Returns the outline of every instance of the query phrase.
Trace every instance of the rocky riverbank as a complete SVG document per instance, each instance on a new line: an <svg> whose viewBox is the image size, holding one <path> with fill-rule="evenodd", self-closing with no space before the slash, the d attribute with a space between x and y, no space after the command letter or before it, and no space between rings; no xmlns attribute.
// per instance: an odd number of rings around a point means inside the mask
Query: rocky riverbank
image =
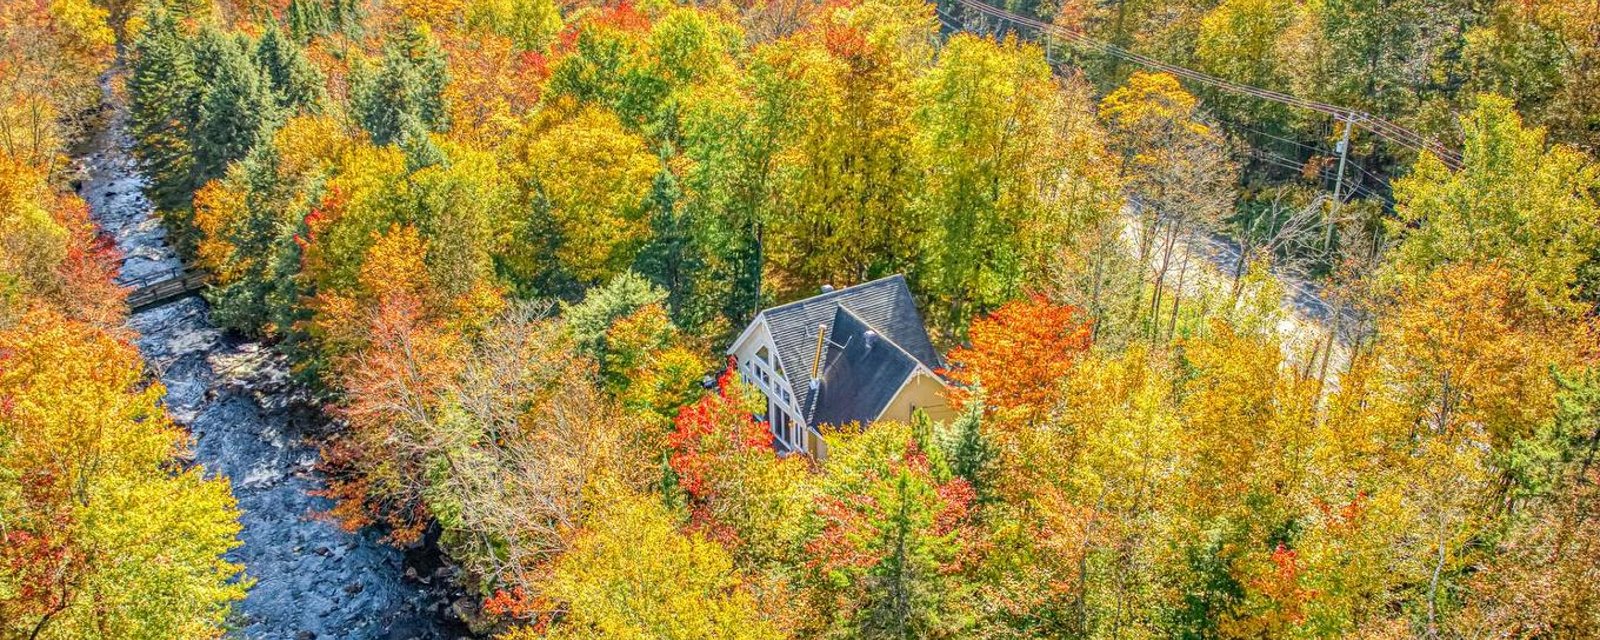
<svg viewBox="0 0 1600 640"><path fill-rule="evenodd" d="M328 508L327 501L312 494L324 486L317 470L316 428L323 423L320 414L291 379L286 361L268 347L232 338L211 324L205 301L190 297L134 314L128 321L146 361L167 387L166 403L173 418L190 429L194 439L194 461L211 473L230 478L241 513L241 545L228 555L254 584L245 600L235 606L234 637L267 640L304 640L314 638L385 639L451 639L467 634L450 614L449 570L428 562L427 553L408 554L380 543L376 532L347 533L314 515ZM181 265L142 190L143 182L131 157L122 109L114 109L76 161L80 190L101 229L113 239L124 257L120 278L124 282Z"/></svg>

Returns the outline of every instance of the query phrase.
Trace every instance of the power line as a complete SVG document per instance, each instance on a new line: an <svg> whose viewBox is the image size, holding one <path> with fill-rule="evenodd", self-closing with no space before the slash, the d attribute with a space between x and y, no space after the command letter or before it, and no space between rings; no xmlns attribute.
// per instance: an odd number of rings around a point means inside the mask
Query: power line
<svg viewBox="0 0 1600 640"><path fill-rule="evenodd" d="M1299 141L1283 137L1230 120L1219 118L1213 118L1218 122L1223 124L1230 128L1246 131L1266 138L1285 143L1307 150L1319 155L1326 151L1322 148L1306 144Z"/></svg>
<svg viewBox="0 0 1600 640"><path fill-rule="evenodd" d="M1298 172L1304 170L1304 165L1296 163L1292 161L1273 154L1252 150L1251 155L1256 158L1272 165Z"/></svg>
<svg viewBox="0 0 1600 640"><path fill-rule="evenodd" d="M1306 99L1280 92L1237 83L1201 72L1161 61L1056 25L1018 15L977 0L954 0L959 4L975 12L1016 26L1029 27L1049 37L1055 36L1082 47L1222 90L1280 103L1325 114L1363 127L1392 142L1413 150L1431 152L1454 171L1461 168L1462 160L1459 154L1426 136L1369 113L1335 105Z"/></svg>
<svg viewBox="0 0 1600 640"><path fill-rule="evenodd" d="M1299 172L1304 170L1305 166L1297 160L1266 149L1251 147L1247 154L1270 165ZM1391 204L1394 202L1391 197L1370 187L1365 186L1359 181L1354 181L1349 185L1350 193L1344 195L1360 195ZM1382 183L1383 179L1351 160L1349 166L1369 178L1376 183ZM1324 173L1328 170L1324 168L1318 173Z"/></svg>
<svg viewBox="0 0 1600 640"><path fill-rule="evenodd" d="M1370 171L1356 163L1352 162L1352 166L1356 168L1360 173L1370 179L1375 183L1382 184L1386 183L1386 180L1382 177Z"/></svg>

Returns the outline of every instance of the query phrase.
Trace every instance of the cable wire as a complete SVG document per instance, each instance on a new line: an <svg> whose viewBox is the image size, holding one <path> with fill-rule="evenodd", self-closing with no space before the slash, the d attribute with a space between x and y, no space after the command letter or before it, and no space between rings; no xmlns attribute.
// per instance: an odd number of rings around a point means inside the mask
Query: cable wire
<svg viewBox="0 0 1600 640"><path fill-rule="evenodd" d="M953 0L972 11L1015 26L1028 27L1048 37L1059 37L1086 49L1112 56L1222 90L1276 102L1321 113L1361 126L1390 141L1415 151L1432 153L1454 171L1462 168L1462 159L1458 153L1422 134L1366 112L1302 98L1285 93L1237 83L1191 69L1170 64L1091 37L1083 33L1009 12L977 0Z"/></svg>

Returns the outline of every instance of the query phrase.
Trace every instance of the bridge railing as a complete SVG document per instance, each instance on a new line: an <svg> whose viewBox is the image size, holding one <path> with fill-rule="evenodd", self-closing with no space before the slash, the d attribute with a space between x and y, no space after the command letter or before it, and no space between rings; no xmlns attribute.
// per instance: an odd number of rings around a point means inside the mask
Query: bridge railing
<svg viewBox="0 0 1600 640"><path fill-rule="evenodd" d="M158 283L181 278L196 272L184 266L180 266L149 273L142 275L137 278L123 282L122 286L130 290L138 290Z"/></svg>
<svg viewBox="0 0 1600 640"><path fill-rule="evenodd" d="M186 268L173 268L146 274L123 284L128 290L126 301L131 310L138 311L181 297L190 295L204 288L209 282L209 274L203 271Z"/></svg>

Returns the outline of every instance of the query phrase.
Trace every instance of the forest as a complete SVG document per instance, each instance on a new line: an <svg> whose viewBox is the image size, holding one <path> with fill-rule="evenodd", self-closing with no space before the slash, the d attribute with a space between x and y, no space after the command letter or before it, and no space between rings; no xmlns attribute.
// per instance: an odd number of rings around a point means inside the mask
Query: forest
<svg viewBox="0 0 1600 640"><path fill-rule="evenodd" d="M1600 4L1570 0L216 0L0 0L0 639L256 637L236 611L262 579L237 554L250 514L235 497L245 479L208 469L130 321L121 252L81 189L83 148L115 120L168 243L211 283L202 294L216 327L282 355L329 429L315 440L319 509L301 516L405 550L432 549L449 565L459 621L481 638L1600 638L1600 20ZM762 399L728 363L727 346L763 308L903 273L941 356L956 417L831 426L826 458L776 454ZM1270 96L1337 106L1340 118Z"/></svg>

